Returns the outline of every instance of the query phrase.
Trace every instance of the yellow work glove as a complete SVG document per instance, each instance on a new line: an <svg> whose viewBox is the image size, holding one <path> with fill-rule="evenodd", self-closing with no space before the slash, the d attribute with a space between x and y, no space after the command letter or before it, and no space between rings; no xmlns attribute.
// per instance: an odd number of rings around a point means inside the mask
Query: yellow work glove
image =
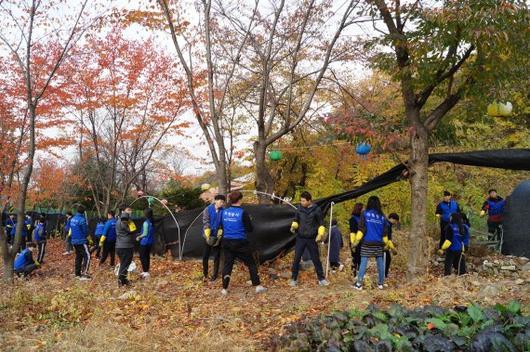
<svg viewBox="0 0 530 352"><path fill-rule="evenodd" d="M217 237L220 238L223 236L223 231L222 229L218 229L217 233Z"/></svg>
<svg viewBox="0 0 530 352"><path fill-rule="evenodd" d="M205 230L204 228L204 235L207 240L210 238L211 234L211 230L210 228L206 228Z"/></svg>
<svg viewBox="0 0 530 352"><path fill-rule="evenodd" d="M395 249L395 247L392 241L387 238L389 237L385 236L383 237L383 241L385 245L384 249L387 250L391 250Z"/></svg>
<svg viewBox="0 0 530 352"><path fill-rule="evenodd" d="M354 247L357 245L356 240L356 234L352 232L351 234L350 232L350 242L353 248Z"/></svg>
<svg viewBox="0 0 530 352"><path fill-rule="evenodd" d="M88 243L91 247L94 243L94 242L91 236L87 237L88 241Z"/></svg>
<svg viewBox="0 0 530 352"><path fill-rule="evenodd" d="M445 251L443 249L439 249L437 252L440 256L444 255Z"/></svg>
<svg viewBox="0 0 530 352"><path fill-rule="evenodd" d="M35 265L38 267L42 266L41 265L40 262L36 261L34 261Z"/></svg>
<svg viewBox="0 0 530 352"><path fill-rule="evenodd" d="M318 242L323 241L326 233L326 230L324 226L320 226L318 229L316 241Z"/></svg>
<svg viewBox="0 0 530 352"><path fill-rule="evenodd" d="M482 217L487 213L483 210L481 210L480 215L480 217Z"/></svg>
<svg viewBox="0 0 530 352"><path fill-rule="evenodd" d="M70 229L67 235L67 237L71 237L71 229Z"/></svg>
<svg viewBox="0 0 530 352"><path fill-rule="evenodd" d="M138 229L137 228L134 222L133 221L129 221L128 223L128 227L130 232L134 232Z"/></svg>
<svg viewBox="0 0 530 352"><path fill-rule="evenodd" d="M441 215L439 214L435 214L437 218L440 218Z"/></svg>
<svg viewBox="0 0 530 352"><path fill-rule="evenodd" d="M105 236L101 236L99 243L99 246L102 247L103 247L106 237Z"/></svg>
<svg viewBox="0 0 530 352"><path fill-rule="evenodd" d="M299 227L299 226L298 222L294 221L293 221L291 225L290 232L294 234Z"/></svg>
<svg viewBox="0 0 530 352"><path fill-rule="evenodd" d="M31 229L31 225L29 224L26 225L28 231L29 230Z"/></svg>
<svg viewBox="0 0 530 352"><path fill-rule="evenodd" d="M353 247L355 247L359 244L362 239L364 235L360 230L355 234L355 235L350 238L351 242L353 239L352 246Z"/></svg>
<svg viewBox="0 0 530 352"><path fill-rule="evenodd" d="M441 249L438 250L438 254L443 255L445 251L446 250L451 246L452 242L446 239L442 245Z"/></svg>

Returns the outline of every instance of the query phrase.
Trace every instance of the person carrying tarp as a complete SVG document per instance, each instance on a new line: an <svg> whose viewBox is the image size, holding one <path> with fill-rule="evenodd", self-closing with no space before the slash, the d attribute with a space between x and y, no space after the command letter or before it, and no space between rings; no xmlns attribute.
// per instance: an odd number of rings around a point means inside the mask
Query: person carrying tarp
<svg viewBox="0 0 530 352"><path fill-rule="evenodd" d="M75 277L82 281L89 280L91 279L88 273L90 262L90 257L88 231L88 225L84 214L85 210L84 206L80 205L77 209L77 213L72 218L70 222L70 230L71 242L75 251Z"/></svg>
<svg viewBox="0 0 530 352"><path fill-rule="evenodd" d="M391 213L388 217L388 239L392 241L392 236L393 226L399 224L399 215L396 213ZM384 256L385 258L385 278L388 278L389 270L391 264L392 256L392 251L396 251L389 248L385 248Z"/></svg>
<svg viewBox="0 0 530 352"><path fill-rule="evenodd" d="M104 227L103 232L99 242L99 247L103 248L99 263L100 265L104 264L108 256L110 255L110 266L114 268L115 262L116 233L116 220L114 211L109 211L107 215L107 220Z"/></svg>
<svg viewBox="0 0 530 352"><path fill-rule="evenodd" d="M33 241L37 244L38 250L37 262L44 264L44 258L47 240L46 226L45 219L42 215L37 221L35 228L33 231Z"/></svg>
<svg viewBox="0 0 530 352"><path fill-rule="evenodd" d="M378 274L378 288L383 290L385 277L383 252L386 248L391 250L395 248L391 240L388 239L388 222L383 212L379 198L376 196L371 196L368 200L365 211L361 214L358 231L355 235L350 237L352 247L361 246L361 262L358 276L354 288L358 290L362 290L363 279L366 272L369 257L375 257L376 259Z"/></svg>
<svg viewBox="0 0 530 352"><path fill-rule="evenodd" d="M450 221L450 216L454 213L460 213L460 208L457 202L452 197L451 193L448 191L444 191L443 198L441 202L437 206L435 214L440 220L440 235L439 248L441 248L445 240L445 229L448 225Z"/></svg>
<svg viewBox="0 0 530 352"><path fill-rule="evenodd" d="M358 231L359 221L360 223L360 218L363 208L363 203L355 203L349 222L350 234L350 238L355 235ZM355 278L359 269L361 259L360 252L360 246L358 245L354 247L351 244L351 240L350 243L350 249L352 257L352 267L353 277Z"/></svg>
<svg viewBox="0 0 530 352"><path fill-rule="evenodd" d="M305 191L301 195L301 199L300 204L297 208L294 220L291 225L291 232L296 234L295 253L292 268L292 275L289 284L294 287L298 285L298 278L300 266L300 261L305 249L307 248L311 257L318 279L319 285L324 286L330 285L325 278L322 265L320 259L317 242L324 239L326 231L323 225L323 215L320 207L312 202L312 197L309 192Z"/></svg>
<svg viewBox="0 0 530 352"><path fill-rule="evenodd" d="M66 214L65 227L64 225L65 241L65 251L62 255L69 255L73 252L73 247L71 242L70 223L73 216L72 212L68 211Z"/></svg>
<svg viewBox="0 0 530 352"><path fill-rule="evenodd" d="M337 271L335 270L341 271L344 269L344 265L340 261L340 251L343 246L343 241L342 234L340 230L337 225L337 220L333 218L332 225L331 229L330 238L325 241L326 244L329 241L330 248L329 249L329 260L330 266L333 272Z"/></svg>
<svg viewBox="0 0 530 352"><path fill-rule="evenodd" d="M131 284L127 277L129 266L132 262L135 244L135 239L136 227L130 217L131 208L128 208L122 211L116 224L116 232L117 236L116 245L116 251L120 260L120 264L118 274L118 286L127 286Z"/></svg>
<svg viewBox="0 0 530 352"><path fill-rule="evenodd" d="M28 243L27 248L22 251L23 252L18 253L14 261L14 265L13 267L14 271L18 276L22 276L26 277L32 272L40 267L40 263L38 261L34 261L32 254L35 249L35 243Z"/></svg>
<svg viewBox="0 0 530 352"><path fill-rule="evenodd" d="M145 279L149 277L150 261L151 248L154 243L153 210L150 208L144 209L144 214L145 220L142 227L142 231L141 235L137 236L136 240L140 242L140 246L139 253L142 266L142 270L141 277Z"/></svg>
<svg viewBox="0 0 530 352"><path fill-rule="evenodd" d="M500 231L500 227L502 226L505 206L507 201L498 195L496 189L490 189L488 192L489 196L483 204L482 209L479 216L483 217L486 213L488 214L487 223L489 236L489 240L498 240L497 236Z"/></svg>
<svg viewBox="0 0 530 352"><path fill-rule="evenodd" d="M223 232L221 226L223 211L223 207L227 198L223 195L218 194L214 198L214 202L204 209L202 214L203 224L203 235L206 242L203 254L203 276L204 280L208 279L208 266L210 256L213 256L214 264L213 270L210 279L211 283L215 281L218 275L220 259L220 244Z"/></svg>
<svg viewBox="0 0 530 352"><path fill-rule="evenodd" d="M225 261L222 273L222 294L227 295L231 276L235 259L239 259L248 267L252 284L255 288L256 293L266 292L266 288L261 285L256 262L253 257L247 236L248 233L253 231L253 226L249 215L241 206L243 195L238 191L234 191L228 195L230 203L229 207L223 210L221 224L223 231L223 237L221 243L224 253L224 257Z"/></svg>
<svg viewBox="0 0 530 352"><path fill-rule="evenodd" d="M451 215L450 224L446 228L445 240L441 248L438 252L442 256L446 251L445 256L444 275L451 275L453 267L456 270L458 275L466 274L466 267L464 254L468 247L470 238L469 231L469 227L464 222L460 213L455 213Z"/></svg>

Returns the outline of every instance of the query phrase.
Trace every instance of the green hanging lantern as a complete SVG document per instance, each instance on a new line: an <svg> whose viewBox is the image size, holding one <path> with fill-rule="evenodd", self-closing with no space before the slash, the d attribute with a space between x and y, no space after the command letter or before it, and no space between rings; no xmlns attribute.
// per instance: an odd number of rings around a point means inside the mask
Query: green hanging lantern
<svg viewBox="0 0 530 352"><path fill-rule="evenodd" d="M281 160L282 156L282 155L281 151L277 150L273 150L269 152L269 156L270 160L274 161L278 161Z"/></svg>

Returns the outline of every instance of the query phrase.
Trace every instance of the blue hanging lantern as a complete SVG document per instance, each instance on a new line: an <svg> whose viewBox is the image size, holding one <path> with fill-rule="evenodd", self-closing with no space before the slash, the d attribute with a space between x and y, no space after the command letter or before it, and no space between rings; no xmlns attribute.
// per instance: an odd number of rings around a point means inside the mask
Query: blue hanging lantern
<svg viewBox="0 0 530 352"><path fill-rule="evenodd" d="M366 157L371 151L371 146L369 143L365 142L360 142L356 147L356 152L359 156L364 157Z"/></svg>

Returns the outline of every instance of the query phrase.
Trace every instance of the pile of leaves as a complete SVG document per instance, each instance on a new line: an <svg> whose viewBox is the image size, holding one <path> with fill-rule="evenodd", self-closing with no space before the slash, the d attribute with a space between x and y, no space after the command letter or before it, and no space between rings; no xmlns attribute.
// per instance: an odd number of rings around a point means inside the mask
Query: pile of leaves
<svg viewBox="0 0 530 352"><path fill-rule="evenodd" d="M506 305L498 304L494 307L482 308L476 305L460 306L450 309L430 305L415 309L408 310L399 305L393 305L387 310L382 310L372 305L362 312L356 310L336 313L298 322L287 326L284 334L272 340L273 350L290 351L360 351L364 352L373 351L381 352L400 351L419 351L434 352L457 351L483 352L492 351L530 351L530 317L522 314L520 303L513 301Z"/></svg>

